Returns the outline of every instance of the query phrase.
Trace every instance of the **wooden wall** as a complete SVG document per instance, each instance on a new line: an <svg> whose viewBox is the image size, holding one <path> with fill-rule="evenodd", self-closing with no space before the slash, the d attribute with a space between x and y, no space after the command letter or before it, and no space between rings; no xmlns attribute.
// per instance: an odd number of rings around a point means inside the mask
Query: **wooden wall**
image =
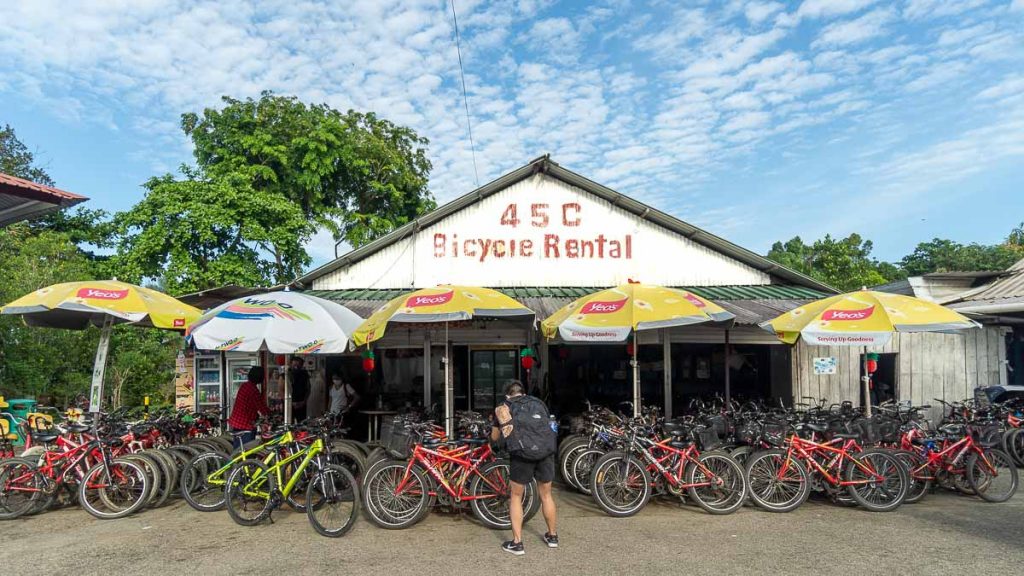
<svg viewBox="0 0 1024 576"><path fill-rule="evenodd" d="M987 326L979 330L969 330L962 334L937 334L913 333L895 334L886 347L870 351L882 353L896 353L896 388L899 400L910 400L914 405L935 404L933 398L954 401L972 397L975 387L1006 384L1007 375L1005 367L1006 351L1004 335L1009 329L999 326ZM848 400L859 404L860 355L864 351L861 347L809 346L801 341L793 350L792 360L793 392L794 400L800 402L802 397L827 398L830 403ZM837 357L837 373L833 375L815 375L813 369L813 357Z"/></svg>

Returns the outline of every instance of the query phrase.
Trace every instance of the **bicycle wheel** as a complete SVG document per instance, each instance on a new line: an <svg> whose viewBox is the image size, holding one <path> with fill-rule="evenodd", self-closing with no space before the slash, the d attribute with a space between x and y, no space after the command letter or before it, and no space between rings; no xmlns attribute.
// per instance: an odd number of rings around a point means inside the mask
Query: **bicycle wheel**
<svg viewBox="0 0 1024 576"><path fill-rule="evenodd" d="M429 510L431 502L427 480L422 472L414 465L406 474L408 463L400 460L382 460L370 467L363 482L363 502L369 517L374 524L384 529L403 529L413 525L423 518Z"/></svg>
<svg viewBox="0 0 1024 576"><path fill-rule="evenodd" d="M587 495L592 495L590 478L594 465L606 452L605 450L596 448L590 448L581 452L577 452L571 464L569 473L570 483L577 487L581 492Z"/></svg>
<svg viewBox="0 0 1024 576"><path fill-rule="evenodd" d="M268 473L267 466L257 460L248 459L240 462L233 467L226 480L225 487L225 506L232 519L238 524L244 526L253 526L268 518L272 510L273 476Z"/></svg>
<svg viewBox="0 0 1024 576"><path fill-rule="evenodd" d="M366 458L362 450L354 443L350 441L336 441L332 444L330 458L332 464L344 467L358 480L362 478L366 471L367 466L366 462Z"/></svg>
<svg viewBox="0 0 1024 576"><path fill-rule="evenodd" d="M852 457L846 466L844 476L845 482L857 482L847 486L847 493L861 506L871 512L886 512L894 510L902 504L907 494L910 482L907 468L901 459L886 450L870 449L859 453Z"/></svg>
<svg viewBox="0 0 1024 576"><path fill-rule="evenodd" d="M315 472L307 490L306 498L307 506L307 516L314 530L321 535L331 537L340 537L347 533L354 525L359 512L360 495L358 485L354 477L345 467L329 465L322 470Z"/></svg>
<svg viewBox="0 0 1024 576"><path fill-rule="evenodd" d="M509 465L504 462L493 462L483 466L470 480L469 489L471 509L478 520L488 528L500 530L511 528L509 500L511 492L509 477ZM524 488L523 505L524 522L528 522L540 507L536 481L532 480Z"/></svg>
<svg viewBox="0 0 1024 576"><path fill-rule="evenodd" d="M687 466L685 472L685 484L702 484L688 489L689 496L702 508L709 513L720 515L733 513L741 507L746 499L747 485L743 467L725 452L712 451L701 454L697 459L699 464L691 462Z"/></svg>
<svg viewBox="0 0 1024 576"><path fill-rule="evenodd" d="M1011 431L1007 439L1007 452L1019 467L1024 467L1024 428L1019 428Z"/></svg>
<svg viewBox="0 0 1024 576"><path fill-rule="evenodd" d="M787 457L786 450L767 450L754 453L748 457L745 470L750 499L759 507L767 511L782 513L793 511L806 501L810 492L809 476L805 465L795 458Z"/></svg>
<svg viewBox="0 0 1024 576"><path fill-rule="evenodd" d="M153 507L156 500L160 493L160 490L163 479L160 468L150 457L141 454L129 453L120 458L132 461L142 466L149 477L151 484L149 491L149 496L146 503L146 507Z"/></svg>
<svg viewBox="0 0 1024 576"><path fill-rule="evenodd" d="M0 462L0 520L13 519L31 512L42 494L39 490L46 485L42 474L37 471L32 460L19 458L10 458Z"/></svg>
<svg viewBox="0 0 1024 576"><path fill-rule="evenodd" d="M131 514L145 506L148 501L150 490L149 478L142 466L134 462L118 458L106 463L101 462L87 471L79 486L79 502L86 511L99 519L112 519L121 518Z"/></svg>
<svg viewBox="0 0 1024 576"><path fill-rule="evenodd" d="M573 482L573 478L571 472L571 465L577 455L589 449L589 441L585 439L578 439L578 440L568 444L560 456L559 463L559 467L560 475L564 482L573 488L579 490L579 486Z"/></svg>
<svg viewBox="0 0 1024 576"><path fill-rule="evenodd" d="M646 505L651 495L651 478L644 465L639 459L625 452L613 451L599 458L591 471L591 485L592 495L603 510L608 514L615 517L626 517L634 515Z"/></svg>
<svg viewBox="0 0 1024 576"><path fill-rule="evenodd" d="M1008 501L1015 493L1018 485L1018 472L1016 466L1010 457L1003 450L991 449L984 452L984 459L976 453L969 454L966 465L968 482L975 491L977 495L986 501L995 503Z"/></svg>
<svg viewBox="0 0 1024 576"><path fill-rule="evenodd" d="M225 504L225 477L229 470L225 470L230 461L229 456L222 452L207 452L191 459L188 465L181 473L179 483L180 494L192 508L198 511L205 512L217 511L223 508Z"/></svg>
<svg viewBox="0 0 1024 576"><path fill-rule="evenodd" d="M141 452L153 459L161 469L162 478L163 480L160 492L155 503L155 507L163 506L167 501L178 489L178 481L179 479L178 470L174 463L173 459L159 450L150 449Z"/></svg>
<svg viewBox="0 0 1024 576"><path fill-rule="evenodd" d="M747 445L749 446L741 446L734 449L730 452L730 456L742 466L745 466L746 461L755 451L755 447Z"/></svg>
<svg viewBox="0 0 1024 576"><path fill-rule="evenodd" d="M913 504L918 502L924 498L931 488L932 482L930 478L931 472L926 464L927 462L923 456L914 452L905 450L894 451L895 456L903 461L904 465L908 467L908 476L909 482L907 494L904 500L904 504Z"/></svg>

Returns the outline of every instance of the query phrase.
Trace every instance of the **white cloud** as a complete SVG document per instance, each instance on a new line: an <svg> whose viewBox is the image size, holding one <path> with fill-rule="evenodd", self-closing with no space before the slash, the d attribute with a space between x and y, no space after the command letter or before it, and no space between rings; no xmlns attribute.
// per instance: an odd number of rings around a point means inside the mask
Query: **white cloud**
<svg viewBox="0 0 1024 576"><path fill-rule="evenodd" d="M779 2L769 1L755 1L747 4L744 8L744 15L749 22L756 25L766 21L766 20L784 10L785 6Z"/></svg>
<svg viewBox="0 0 1024 576"><path fill-rule="evenodd" d="M812 18L833 17L857 12L877 2L877 0L805 0L800 6L797 12L798 16Z"/></svg>
<svg viewBox="0 0 1024 576"><path fill-rule="evenodd" d="M853 20L837 22L829 25L824 28L817 39L812 43L812 47L840 46L861 43L885 34L885 26L894 20L894 13L890 10L878 9Z"/></svg>
<svg viewBox="0 0 1024 576"><path fill-rule="evenodd" d="M984 5L988 4L991 0L909 0L903 10L903 15L909 19L935 18L949 16L963 13Z"/></svg>
<svg viewBox="0 0 1024 576"><path fill-rule="evenodd" d="M1012 0L1010 7L1011 11L1024 11L1024 0Z"/></svg>
<svg viewBox="0 0 1024 576"><path fill-rule="evenodd" d="M572 64L578 59L581 40L579 34L568 19L563 17L559 17L537 21L522 40L533 52L545 55L546 59L562 64Z"/></svg>

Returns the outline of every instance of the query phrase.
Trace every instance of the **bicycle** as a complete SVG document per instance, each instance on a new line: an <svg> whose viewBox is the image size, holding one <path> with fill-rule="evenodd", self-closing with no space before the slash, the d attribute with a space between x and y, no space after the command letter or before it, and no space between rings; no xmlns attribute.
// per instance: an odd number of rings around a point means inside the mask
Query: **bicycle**
<svg viewBox="0 0 1024 576"><path fill-rule="evenodd" d="M360 508L360 491L355 479L347 469L330 463L329 447L325 441L328 432L321 426L311 444L284 457L275 451L264 461L246 458L233 467L226 480L225 502L228 513L236 523L245 526L252 526L270 518L273 510L277 508L294 493L301 479L309 472L305 495L305 511L311 525L318 534L330 537L343 537L354 525Z"/></svg>

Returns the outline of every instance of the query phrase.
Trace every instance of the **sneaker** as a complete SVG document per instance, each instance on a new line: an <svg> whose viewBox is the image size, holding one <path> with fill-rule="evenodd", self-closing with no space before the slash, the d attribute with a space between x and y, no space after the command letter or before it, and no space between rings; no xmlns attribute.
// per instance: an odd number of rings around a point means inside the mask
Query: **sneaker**
<svg viewBox="0 0 1024 576"><path fill-rule="evenodd" d="M522 542L515 542L510 540L503 543L502 545L502 549L507 552L516 555L525 555L525 550L524 546Z"/></svg>
<svg viewBox="0 0 1024 576"><path fill-rule="evenodd" d="M558 548L558 538L557 534L553 535L547 533L543 534L543 539L549 548Z"/></svg>

